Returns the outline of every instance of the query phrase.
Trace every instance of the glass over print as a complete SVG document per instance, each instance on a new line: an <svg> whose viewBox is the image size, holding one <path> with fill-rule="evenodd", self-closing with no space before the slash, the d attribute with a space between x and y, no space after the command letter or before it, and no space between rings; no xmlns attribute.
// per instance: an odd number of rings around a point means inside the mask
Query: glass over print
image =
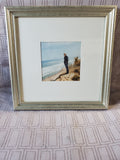
<svg viewBox="0 0 120 160"><path fill-rule="evenodd" d="M40 42L41 48L41 55L42 73L42 80L45 81L80 81L80 72L81 50L81 42Z"/></svg>

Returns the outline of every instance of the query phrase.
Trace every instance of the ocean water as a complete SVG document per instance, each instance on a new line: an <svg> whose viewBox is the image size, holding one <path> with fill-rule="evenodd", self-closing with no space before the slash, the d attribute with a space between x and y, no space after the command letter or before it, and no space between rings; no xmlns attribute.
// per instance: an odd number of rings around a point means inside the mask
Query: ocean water
<svg viewBox="0 0 120 160"><path fill-rule="evenodd" d="M42 77L43 81L44 79L53 75L54 75L60 71L64 68L65 68L64 61L64 59L55 59L51 60L45 60L41 62L42 66ZM69 59L69 65L72 64L73 64L74 60L74 58L70 58L72 59Z"/></svg>

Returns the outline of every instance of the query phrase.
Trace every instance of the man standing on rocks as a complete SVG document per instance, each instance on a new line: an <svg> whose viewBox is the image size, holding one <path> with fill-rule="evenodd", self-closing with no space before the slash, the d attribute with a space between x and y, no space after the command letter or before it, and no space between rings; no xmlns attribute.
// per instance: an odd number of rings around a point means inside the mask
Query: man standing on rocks
<svg viewBox="0 0 120 160"><path fill-rule="evenodd" d="M64 64L66 68L66 74L70 73L69 72L68 63L68 57L66 53L64 53Z"/></svg>

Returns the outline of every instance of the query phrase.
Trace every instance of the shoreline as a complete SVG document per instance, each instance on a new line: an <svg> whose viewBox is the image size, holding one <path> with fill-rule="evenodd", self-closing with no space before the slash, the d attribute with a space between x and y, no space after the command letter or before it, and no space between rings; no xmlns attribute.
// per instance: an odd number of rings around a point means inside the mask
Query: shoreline
<svg viewBox="0 0 120 160"><path fill-rule="evenodd" d="M54 81L58 78L59 78L60 75L66 73L65 68L62 69L57 73L44 79L43 81Z"/></svg>
<svg viewBox="0 0 120 160"><path fill-rule="evenodd" d="M60 69L62 70L57 73L51 76L46 78L43 80L41 80L45 82L46 81L80 81L80 64L79 66L75 65L71 65L70 67L69 65L69 72L70 73L66 74L66 68Z"/></svg>

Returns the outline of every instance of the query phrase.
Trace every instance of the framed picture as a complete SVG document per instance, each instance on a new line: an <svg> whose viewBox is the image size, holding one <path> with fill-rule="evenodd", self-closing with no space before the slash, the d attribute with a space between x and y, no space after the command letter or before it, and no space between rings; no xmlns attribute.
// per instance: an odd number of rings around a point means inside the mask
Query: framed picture
<svg viewBox="0 0 120 160"><path fill-rule="evenodd" d="M114 37L117 6L77 6L79 7L72 6L70 7L66 6L54 7L5 7L9 52L9 57L11 76L11 80L13 99L14 110L42 110L73 109L107 109L109 102L109 96L111 72Z"/></svg>

